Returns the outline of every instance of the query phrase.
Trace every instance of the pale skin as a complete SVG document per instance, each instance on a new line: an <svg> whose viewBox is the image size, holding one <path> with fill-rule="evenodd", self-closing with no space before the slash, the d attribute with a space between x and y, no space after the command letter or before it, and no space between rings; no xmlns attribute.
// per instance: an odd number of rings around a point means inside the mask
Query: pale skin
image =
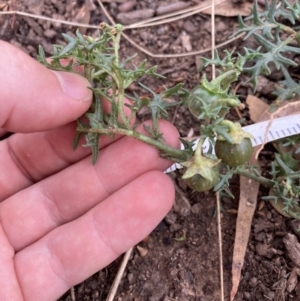
<svg viewBox="0 0 300 301"><path fill-rule="evenodd" d="M107 138L101 140L99 160L95 166L91 165L90 148L79 147L74 153L72 146L76 125L74 121L88 109L91 103L92 93L85 87L89 84L79 75L55 73L45 68L21 51L0 40L0 131L8 131L16 133L0 143L0 301L53 301L57 299L72 286L81 282L111 262L150 233L169 211L174 199L174 188L170 178L162 172L172 163L160 158L157 151L151 147L127 137L118 137L115 142ZM170 123L163 121L160 126L168 145L178 147L178 132Z"/></svg>

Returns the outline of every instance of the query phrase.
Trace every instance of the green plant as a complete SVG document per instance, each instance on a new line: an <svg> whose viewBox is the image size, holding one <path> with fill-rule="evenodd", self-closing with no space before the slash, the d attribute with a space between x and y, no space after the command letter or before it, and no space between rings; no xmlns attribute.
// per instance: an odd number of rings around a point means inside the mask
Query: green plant
<svg viewBox="0 0 300 301"><path fill-rule="evenodd" d="M117 25L113 27L103 23L99 27L103 30L96 39L90 37L84 36L77 31L76 38L63 34L64 39L68 42L66 47L58 45L54 45L54 54L51 59L50 64L46 59L42 47L39 48L39 54L38 58L41 63L51 69L76 73L82 75L88 79L91 83L94 99L92 106L85 115L88 122L78 119L77 135L74 140L74 149L76 149L80 136L84 134L86 141L85 147L92 147L93 164L96 163L98 156L98 142L102 135L107 135L113 138L117 134L130 136L154 146L159 150L162 157L169 158L180 161L184 160L192 154L191 149L188 148L183 151L171 148L165 144L161 133L159 132L158 123L159 118L167 118L168 114L166 110L169 106L177 105L177 103L169 103L164 99L175 94L182 93L182 83L157 95L142 84L141 86L152 93L152 99L142 99L137 95L131 97L132 103L128 104L124 102L125 91L128 86L140 78L145 75L158 77L162 77L155 72L156 67L146 68L146 60L132 69L126 69L133 57L128 58L121 62L118 51L122 29L122 25ZM145 128L150 135L143 135L135 130L136 124L133 122L137 112L143 107L150 108L153 126ZM103 107L103 102L104 98L110 105L110 111L106 112ZM69 59L69 64L65 67L61 62L62 59ZM126 116L125 111L126 106L130 109L130 114Z"/></svg>
<svg viewBox="0 0 300 301"><path fill-rule="evenodd" d="M244 68L244 72L248 73L250 77L249 81L253 84L255 90L257 83L258 74L270 75L271 71L270 64L274 64L277 70L281 70L285 79L278 83L275 94L278 100L285 100L293 98L295 95L300 96L300 88L299 83L293 80L289 74L288 67L297 67L297 63L286 57L286 53L300 54L300 41L299 26L294 25L300 20L300 5L297 1L292 5L285 0L281 1L278 8L278 1L274 0L270 5L268 1L265 1L265 11L260 13L258 11L257 0L254 5L251 16L245 19L251 21L250 25L246 24L240 16L239 19L239 30L234 34L246 33L245 40L252 35L256 40L260 46L257 50L245 49L245 53L253 56L249 61L253 66ZM284 25L288 21L292 26Z"/></svg>
<svg viewBox="0 0 300 301"><path fill-rule="evenodd" d="M295 25L300 18L300 5L296 2L292 6L285 0L276 8L278 1L274 0L271 5L266 1L266 10L259 14L256 1L251 16L245 20L239 17L239 28L236 34L246 33L245 39L252 35L260 45L256 50L244 48L244 54L225 51L221 58L216 50L214 59L202 58L203 64L202 69L214 64L220 74L210 82L204 74L199 84L190 91L184 89L182 83L157 94L140 82L140 86L150 94L152 98L142 98L136 94L126 96L132 101L125 104L125 94L128 87L145 75L161 78L155 71L155 67L146 68L146 61L130 69L132 57L121 61L118 52L122 29L121 25L111 26L101 23L98 38L84 36L77 31L75 37L62 34L68 46L55 45L51 62L47 61L42 47L39 48L39 61L50 69L79 73L90 81L94 97L93 104L83 118L78 119L77 134L74 140L74 150L78 145L79 137L84 134L86 142L84 146L92 148L92 160L95 165L99 154L98 142L104 134L113 138L117 134L129 136L149 144L158 149L161 156L175 161L187 167L183 177L192 189L202 191L212 189L229 191L229 180L232 175L239 174L258 181L268 187L272 187L276 197L284 199L287 209L295 203L291 202L300 194L299 182L300 173L289 169L285 162L276 157L276 162L284 171L284 175L278 175L273 167L270 178L265 178L253 167L245 163L251 156L250 136L242 130L239 124L235 124L226 120L226 115L230 109L241 104L238 98L232 91L232 85L242 73L250 76L248 81L256 89L259 74L267 75L271 73L270 64L274 64L277 70L282 70L284 80L278 83L275 93L277 98L272 108L278 107L280 101L300 96L300 84L290 77L288 68L298 65L284 53L300 54L300 36ZM202 121L200 141L194 152L194 142L182 141L184 149L175 149L166 145L158 124L160 118L168 118L168 106L185 105L195 117ZM136 113L145 106L151 113L152 125L144 127L148 135L137 132ZM202 144L207 138L211 147L207 154L203 153ZM104 101L109 103L111 109L107 112L103 106ZM233 158L223 155L226 150L233 153ZM172 102L165 100L173 96L180 100ZM62 59L69 59L68 66L62 64ZM216 157L212 150L216 147ZM225 169L227 173L221 173Z"/></svg>
<svg viewBox="0 0 300 301"><path fill-rule="evenodd" d="M218 138L215 144L215 151L218 158L222 160L222 162L230 167L236 167L242 165L247 162L250 158L252 154L252 144L250 138L252 138L250 134L247 133L242 130L240 124L234 124L226 119L221 122L224 124L228 124L228 132L231 138L231 142L226 140L222 137Z"/></svg>

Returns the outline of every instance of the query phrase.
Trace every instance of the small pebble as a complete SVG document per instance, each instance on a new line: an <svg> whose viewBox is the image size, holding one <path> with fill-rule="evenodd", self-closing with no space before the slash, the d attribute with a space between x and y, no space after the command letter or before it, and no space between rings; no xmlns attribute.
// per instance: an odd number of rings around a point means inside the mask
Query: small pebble
<svg viewBox="0 0 300 301"><path fill-rule="evenodd" d="M137 246L137 249L141 257L145 257L147 255L148 251L148 250L140 246Z"/></svg>
<svg viewBox="0 0 300 301"><path fill-rule="evenodd" d="M57 32L56 31L51 29L48 29L44 31L44 36L51 39L55 37L57 34Z"/></svg>
<svg viewBox="0 0 300 301"><path fill-rule="evenodd" d="M135 6L136 4L136 0L134 0L132 1L125 2L122 4L120 4L118 8L120 12L128 12L132 10Z"/></svg>
<svg viewBox="0 0 300 301"><path fill-rule="evenodd" d="M171 225L175 223L177 219L177 215L174 213L170 212L165 218L166 224L167 222L170 226Z"/></svg>
<svg viewBox="0 0 300 301"><path fill-rule="evenodd" d="M124 25L128 25L136 22L150 18L154 15L155 11L151 9L145 9L143 10L136 10L131 12L123 13L122 12L118 14L116 18L117 18L118 22L119 22Z"/></svg>
<svg viewBox="0 0 300 301"><path fill-rule="evenodd" d="M244 292L243 296L245 300L249 301L248 300L250 301L251 299L251 294L248 292Z"/></svg>
<svg viewBox="0 0 300 301"><path fill-rule="evenodd" d="M252 277L249 281L249 286L251 287L255 287L257 284L257 278L256 277Z"/></svg>
<svg viewBox="0 0 300 301"><path fill-rule="evenodd" d="M133 273L129 273L127 277L127 279L130 284L133 283L133 279L134 279Z"/></svg>
<svg viewBox="0 0 300 301"><path fill-rule="evenodd" d="M156 9L156 13L157 15L161 15L174 12L179 10L184 9L190 6L190 3L181 1L179 1L177 2L162 6L160 6Z"/></svg>
<svg viewBox="0 0 300 301"><path fill-rule="evenodd" d="M198 30L198 28L189 20L188 20L184 23L183 27L185 31L192 33Z"/></svg>

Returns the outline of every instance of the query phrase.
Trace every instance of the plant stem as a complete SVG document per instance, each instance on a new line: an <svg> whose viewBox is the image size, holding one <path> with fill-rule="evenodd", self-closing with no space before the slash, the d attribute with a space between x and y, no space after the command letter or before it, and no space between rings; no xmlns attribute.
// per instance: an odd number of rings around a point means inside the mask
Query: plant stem
<svg viewBox="0 0 300 301"><path fill-rule="evenodd" d="M295 40L296 40L299 46L300 46L300 34L297 33L295 36Z"/></svg>
<svg viewBox="0 0 300 301"><path fill-rule="evenodd" d="M204 141L203 137L202 139L201 137L200 139L194 154L194 161L197 166L201 166L202 160L202 148Z"/></svg>
<svg viewBox="0 0 300 301"><path fill-rule="evenodd" d="M252 180L254 180L258 182L266 187L270 187L270 188L274 186L275 184L276 183L272 180L266 178L262 176L258 176L252 173L248 170L240 168L237 168L236 171L237 174L244 176Z"/></svg>
<svg viewBox="0 0 300 301"><path fill-rule="evenodd" d="M130 123L125 115L124 110L124 90L123 85L118 87L118 112L119 116L121 119L123 123L128 130L131 129Z"/></svg>
<svg viewBox="0 0 300 301"><path fill-rule="evenodd" d="M121 33L123 31L118 31L115 37L113 33L111 35L113 42L114 46L115 62L116 66L120 65L119 64L119 48Z"/></svg>
<svg viewBox="0 0 300 301"><path fill-rule="evenodd" d="M95 133L109 135L109 136L114 135L122 135L134 138L138 140L146 143L154 147L159 150L161 157L175 161L179 163L182 162L187 161L191 155L190 153L184 150L173 148L157 140L155 140L149 137L134 130L118 128L101 128L93 129L77 128L77 132L90 133Z"/></svg>
<svg viewBox="0 0 300 301"><path fill-rule="evenodd" d="M287 178L294 180L300 179L300 172L293 172L295 173L290 173L285 176L281 178L280 176L278 179L279 180L283 179L281 180L283 180Z"/></svg>
<svg viewBox="0 0 300 301"><path fill-rule="evenodd" d="M294 30L289 26L283 25L285 24L280 24L280 29L284 31L290 35L292 35L292 36L296 34L297 32ZM274 24L275 25L273 25L275 29L278 25Z"/></svg>
<svg viewBox="0 0 300 301"><path fill-rule="evenodd" d="M117 68L116 73L118 79L117 83L118 89L118 114L126 128L131 129L130 123L125 115L124 110L124 82L120 73L119 68L119 48L121 33L123 31L117 31L116 35L115 37L112 33L111 38L112 36L113 45L115 56L115 63L114 61L116 68Z"/></svg>
<svg viewBox="0 0 300 301"><path fill-rule="evenodd" d="M237 131L236 125L231 121L229 120L222 120L220 124L221 124L225 126L227 126L228 130L229 133L231 134L235 134Z"/></svg>

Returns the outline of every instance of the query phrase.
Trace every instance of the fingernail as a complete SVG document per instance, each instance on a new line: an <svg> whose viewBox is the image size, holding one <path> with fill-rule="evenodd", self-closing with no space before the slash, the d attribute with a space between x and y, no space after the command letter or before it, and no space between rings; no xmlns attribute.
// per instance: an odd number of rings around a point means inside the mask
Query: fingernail
<svg viewBox="0 0 300 301"><path fill-rule="evenodd" d="M67 95L78 101L90 101L92 98L92 92L86 87L90 86L89 82L84 78L79 75L67 72L61 72L63 71L58 72L52 70L59 82L63 92Z"/></svg>

